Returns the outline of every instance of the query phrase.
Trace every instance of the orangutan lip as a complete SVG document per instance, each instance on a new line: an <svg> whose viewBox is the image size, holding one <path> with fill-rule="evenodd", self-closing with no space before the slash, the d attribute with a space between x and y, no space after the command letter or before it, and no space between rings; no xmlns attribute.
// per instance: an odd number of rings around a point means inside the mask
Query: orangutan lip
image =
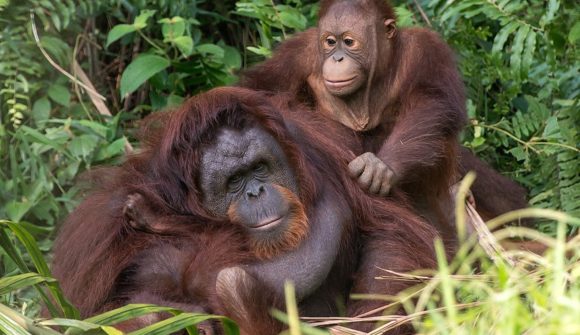
<svg viewBox="0 0 580 335"><path fill-rule="evenodd" d="M281 216L277 217L271 218L267 218L259 223L257 226L251 227L254 229L266 229L272 226L276 226L278 224L282 222L283 217Z"/></svg>
<svg viewBox="0 0 580 335"><path fill-rule="evenodd" d="M335 89L342 88L346 86L348 86L355 80L357 76L354 76L354 77L344 80L338 80L334 81L332 80L324 79L327 86L331 86L330 87Z"/></svg>

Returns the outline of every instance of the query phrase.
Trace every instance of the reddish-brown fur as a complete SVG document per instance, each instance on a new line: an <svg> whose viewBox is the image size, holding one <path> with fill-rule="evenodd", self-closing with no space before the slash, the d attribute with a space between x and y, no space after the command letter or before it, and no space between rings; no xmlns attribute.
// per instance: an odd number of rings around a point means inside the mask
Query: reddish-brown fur
<svg viewBox="0 0 580 335"><path fill-rule="evenodd" d="M455 64L453 52L434 32L420 28L400 29L391 40L393 52L389 58L377 60L371 87L367 87L371 98L369 105L370 113L380 113L382 121L375 129L351 133L361 144L350 149L357 155L369 151L374 153L396 172L400 186L413 200L421 213L430 213L431 219L448 238L454 235L454 229L445 224L446 211L450 208L448 197L449 187L458 180L458 156L460 160L461 173L469 170L486 171L476 181L474 187L475 198L481 201L486 218L496 216L508 210L526 207L525 196L526 192L514 182L490 169L467 150L459 154L457 137L466 120L463 84ZM281 44L277 49L273 57L245 72L240 85L250 88L275 92L287 92L295 99L307 105L332 119L337 120L333 113L341 113L337 109L341 102L324 92L324 86L312 78L320 75L322 62L318 45L320 36L316 27L296 35ZM385 0L354 1L370 20L377 20L377 27L387 18L395 18L392 8ZM321 1L320 18L324 17L332 5L342 1ZM502 202L485 202L489 193L501 194ZM379 43L388 43L383 32L379 37Z"/></svg>
<svg viewBox="0 0 580 335"><path fill-rule="evenodd" d="M375 280L382 272L381 268L401 272L435 267L433 240L437 235L434 230L411 213L404 205L404 198L393 194L399 205L392 200L368 197L347 174L346 165L352 158L344 146L352 139L343 129L314 114L305 117L304 111L282 98L267 99L264 95L244 89L226 88L212 91L189 100L174 112L159 114L150 120L146 140L141 150L120 166L100 170L97 187L70 216L60 232L55 244L53 273L60 281L65 294L86 316L131 302L167 304L188 310L224 313L238 321L244 334L275 334L283 327L269 316L268 312L272 306L283 308L283 300L264 286L252 286L239 290L241 302L248 309L248 315L236 315L239 310L216 298L215 283L217 272L223 268L247 263L253 259L246 235L235 223L215 221L203 208L199 188L196 181L202 144L207 142L225 117L252 117L278 140L287 155L299 181L300 198L308 214L324 186L330 196L350 206L354 221L347 227L342 237L340 253L327 279L314 294L306 300L334 304L337 294L346 297L349 293L376 293L393 295L412 284L400 281ZM152 234L134 230L122 218L122 208L129 194L137 192L144 195L164 218L165 234ZM354 316L381 306L381 302L355 300L347 303L348 314ZM156 319L151 317L123 325L123 329L133 329ZM317 315L305 302L300 306L304 315ZM373 325L363 324L356 327L367 329Z"/></svg>
<svg viewBox="0 0 580 335"><path fill-rule="evenodd" d="M459 169L461 174L463 175L470 171L475 171L477 178L471 189L475 199L477 211L485 221L489 220L501 214L514 210L528 207L526 196L527 192L525 188L508 178L500 174L487 164L475 156L466 148L461 148L459 160L460 162ZM520 219L516 224L529 225L532 223L532 219Z"/></svg>
<svg viewBox="0 0 580 335"><path fill-rule="evenodd" d="M297 195L286 188L278 185L273 185L287 201L290 205L290 212L287 217L290 223L290 227L279 240L272 241L261 239L260 240L252 239L250 248L253 253L259 260L270 259L286 251L294 249L304 240L308 233L308 219L303 205ZM228 209L228 217L230 221L236 223L240 221L236 213L237 201Z"/></svg>

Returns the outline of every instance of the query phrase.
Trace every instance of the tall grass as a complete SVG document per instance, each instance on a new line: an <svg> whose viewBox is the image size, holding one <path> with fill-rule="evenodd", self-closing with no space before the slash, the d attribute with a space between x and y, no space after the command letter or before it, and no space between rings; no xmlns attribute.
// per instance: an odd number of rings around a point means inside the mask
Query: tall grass
<svg viewBox="0 0 580 335"><path fill-rule="evenodd" d="M335 334L362 334L349 328L349 323L375 321L377 325L372 335L380 334L406 323L411 323L419 334L580 334L580 236L566 240L567 224L580 225L580 220L552 210L526 209L497 218L489 223L494 226L510 221L517 216L529 216L557 222L557 237L553 238L527 228L509 227L498 230L493 235L500 241L517 237L532 238L545 244L548 249L541 255L524 250L505 250L493 261L484 251L473 236L465 240L453 261L447 262L440 241L436 243L439 268L435 271L421 271L405 274L385 270L385 274L375 280L401 280L417 282L417 286L394 297L376 295L352 296L361 299L380 299L385 301L384 311L390 312L402 307L408 315L399 315L363 316L352 318L305 318L300 325L291 286L286 287L288 315L278 311L273 314L290 325L289 334L325 334L328 327ZM180 329L188 329L190 334L196 334L193 326L210 318L219 318L226 327L226 334L237 334L238 330L231 320L216 316L182 312L174 309L150 305L131 305L84 320L79 319L73 307L67 305L57 284L44 269L45 264L34 240L18 229L18 225L8 221L0 221L0 242L18 264L21 254L11 240L15 236L23 243L24 249L34 261L35 269L22 268L22 273L0 278L0 295L39 285L49 289L40 291L45 301L53 301L54 307L52 318L47 320L31 318L0 304L0 331L9 334L62 334L50 327L57 326L69 333L87 333L120 334L113 326L120 322L154 312L168 312L175 316L131 334L170 334ZM59 313L65 313L64 319Z"/></svg>
<svg viewBox="0 0 580 335"><path fill-rule="evenodd" d="M385 270L385 274L376 280L401 280L418 282L417 286L394 297L375 296L359 296L359 298L385 300L384 310L391 311L402 305L408 315L402 316L389 315L353 318L309 319L316 326L331 326L342 334L362 334L349 328L348 324L354 322L377 321L377 328L369 334L376 335L395 328L404 323L411 323L419 334L570 334L580 334L580 236L566 240L567 224L578 225L580 220L556 211L533 209L526 209L501 216L487 224L498 225L512 221L514 217L529 216L541 219L557 221L557 237L553 238L531 229L515 227L509 227L493 232L498 241L517 238L531 238L546 245L546 251L541 255L525 250L505 250L493 261L479 245L474 235L463 243L456 257L450 263L446 261L441 243L437 243L439 269L431 273L423 271L410 274L403 274Z"/></svg>

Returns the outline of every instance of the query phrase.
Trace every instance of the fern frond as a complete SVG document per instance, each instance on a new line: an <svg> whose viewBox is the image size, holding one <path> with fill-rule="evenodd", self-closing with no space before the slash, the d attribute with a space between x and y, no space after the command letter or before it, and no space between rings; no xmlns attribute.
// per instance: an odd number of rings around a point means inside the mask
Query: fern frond
<svg viewBox="0 0 580 335"><path fill-rule="evenodd" d="M559 149L557 156L559 170L558 177L558 184L560 192L560 201L562 209L572 215L578 217L580 216L580 154L576 151L563 149ZM558 117L558 122L563 133L572 134L571 140L577 143L567 143L577 148L579 147L577 132L577 125L580 124L580 118L576 105L575 107L562 109Z"/></svg>

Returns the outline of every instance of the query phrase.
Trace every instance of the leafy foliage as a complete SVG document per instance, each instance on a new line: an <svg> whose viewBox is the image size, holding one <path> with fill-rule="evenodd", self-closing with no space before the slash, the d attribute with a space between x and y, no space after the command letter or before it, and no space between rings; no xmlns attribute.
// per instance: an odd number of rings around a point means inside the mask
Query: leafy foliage
<svg viewBox="0 0 580 335"><path fill-rule="evenodd" d="M566 223L580 224L577 219L553 211L533 209L521 211L521 214L530 213L537 218L543 217L547 220L557 220L557 238L553 239L526 228L508 228L495 234L500 239L515 235L535 238L550 246L545 255L540 256L527 251L507 251L500 254L497 261L493 262L477 248L469 252L469 243L465 245L454 261L447 265L440 243L439 271L425 286L415 300L410 299L405 302L407 310L413 318L413 323L420 334L490 334L577 334L580 330L580 306L577 302L580 297L580 286L577 281L580 270L580 244L578 239L565 242Z"/></svg>
<svg viewBox="0 0 580 335"><path fill-rule="evenodd" d="M464 75L469 97L468 108L471 119L471 126L465 134L464 143L530 189L532 206L543 208L558 208L576 216L580 216L580 157L578 131L579 115L580 69L578 46L578 21L580 16L574 1L539 1L533 0L498 1L476 0L453 1L431 0L426 5L436 26L459 54L461 71ZM540 224L541 230L554 232L554 225Z"/></svg>
<svg viewBox="0 0 580 335"><path fill-rule="evenodd" d="M58 326L62 329L68 329L67 334L76 331L115 335L122 333L113 327L118 323L149 314L163 312L173 314L173 316L165 320L130 333L134 335L159 334L170 334L186 328L191 333L197 333L194 326L206 320L213 319L221 321L226 335L235 335L240 333L237 327L231 320L224 317L194 313L185 313L176 309L145 304L133 304L82 320L80 320L79 313L64 297L56 281L50 277L50 272L42 254L35 240L22 225L4 220L0 220L0 246L18 267L21 273L0 278L0 296L5 296L11 292L32 287L37 289L52 318L36 322L23 314L10 309L0 302L0 332L7 334L20 334L24 335L35 334L57 335L62 333L53 330L49 327ZM33 267L29 267L24 260L21 253L9 237L16 237L27 253L32 259ZM42 286L47 287L46 292Z"/></svg>
<svg viewBox="0 0 580 335"><path fill-rule="evenodd" d="M72 181L79 171L96 163L106 163L123 152L122 135L116 130L122 113L111 119L92 119L91 113L81 101L73 101L78 92L61 76L56 76L39 51L31 33L31 16L27 6L34 6L36 16L50 32L38 41L60 64L70 63L72 48L58 37L57 31L67 28L76 29L75 23L71 22L71 16L78 20L94 13L105 3L67 1L66 5L50 1L31 1L25 5L12 5L2 8L0 26L0 83L0 107L2 111L0 122L0 150L2 157L0 168L0 202L6 205L0 207L0 216L19 221L26 217L43 225L53 225L59 217L72 208L77 189L72 187ZM49 11L59 8L58 14Z"/></svg>
<svg viewBox="0 0 580 335"><path fill-rule="evenodd" d="M59 295L58 287L41 261L51 248L55 226L76 204L81 193L75 182L80 174L96 165L118 163L135 142L135 131L139 119L152 112L178 105L187 97L213 87L235 83L238 71L269 56L276 44L298 31L314 26L319 5L313 0L229 0L223 1L187 0L28 0L20 2L0 0L0 217L11 221L2 221L2 229L17 229L19 233L1 234L0 265L0 300L24 315L11 315L24 322L38 314L38 300L55 301L53 311L66 310L67 319L51 319L44 325L57 325L113 334L107 323L91 320L75 323L75 313ZM470 124L461 141L498 169L528 187L533 207L558 209L576 217L580 216L579 94L580 90L580 13L574 0L403 0L395 2L399 27L418 25L437 30L456 51L467 89ZM157 307L140 306L116 311L128 317ZM555 236L557 226L552 220L540 221L539 229ZM189 325L195 324L197 316L185 315L173 321ZM25 241L39 240L38 245L18 242L27 234ZM569 226L569 234L578 231L578 224ZM41 293L33 288L40 285L50 289ZM0 323L10 319L1 310ZM495 269L499 279L507 270Z"/></svg>
<svg viewBox="0 0 580 335"><path fill-rule="evenodd" d="M250 46L246 48L257 55L266 56L270 56L275 43L286 39L290 33L304 30L308 27L314 26L316 22L316 14L318 10L318 4L314 4L304 3L300 0L296 1L289 0L283 1L283 4L276 5L272 0L241 0L236 3L236 14L251 18L255 20L255 28L259 35L257 46Z"/></svg>

